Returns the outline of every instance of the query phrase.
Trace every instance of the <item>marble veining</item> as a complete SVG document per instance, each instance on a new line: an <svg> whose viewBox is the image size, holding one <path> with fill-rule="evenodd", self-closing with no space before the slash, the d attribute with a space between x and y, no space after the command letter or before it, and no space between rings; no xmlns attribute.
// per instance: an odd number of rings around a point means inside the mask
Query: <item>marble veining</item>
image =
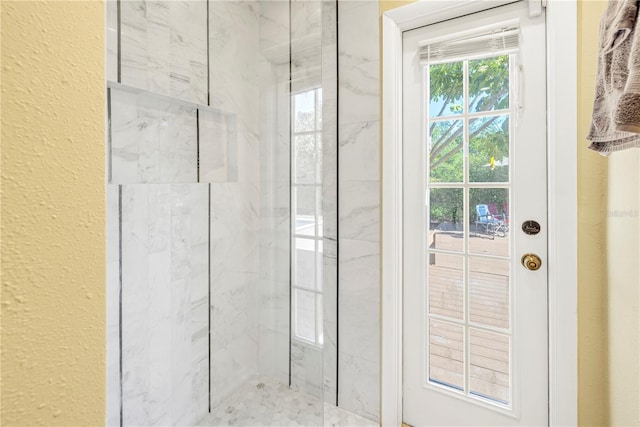
<svg viewBox="0 0 640 427"><path fill-rule="evenodd" d="M111 184L161 183L197 183L197 134L196 109L153 99L144 94L137 94L111 88L110 92L111 112L110 124L111 138Z"/></svg>
<svg viewBox="0 0 640 427"><path fill-rule="evenodd" d="M261 1L259 4L260 24L259 22L260 42L259 48L262 55L268 58L275 63L283 63L279 60L273 61L274 58L279 57L285 54L288 56L290 32L289 31L290 26L289 15L289 1L271 1L267 2ZM274 51L279 51L285 47L286 52L277 52L277 55L270 55Z"/></svg>
<svg viewBox="0 0 640 427"><path fill-rule="evenodd" d="M291 387L295 390L299 390L317 398L321 400L323 391L323 349L303 343L296 340L292 340L291 347Z"/></svg>
<svg viewBox="0 0 640 427"><path fill-rule="evenodd" d="M208 289L208 184L177 184L173 185L122 185L122 254L122 338L123 420L125 425L192 425L207 412L208 379L208 315L207 311Z"/></svg>
<svg viewBox="0 0 640 427"><path fill-rule="evenodd" d="M380 121L373 121L371 122L361 122L345 124L341 126L340 140L340 156L341 170L340 179L346 181L379 181L380 177Z"/></svg>
<svg viewBox="0 0 640 427"><path fill-rule="evenodd" d="M236 182L238 178L238 133L236 116L232 114L226 114L200 110L198 115L199 125L199 182L209 182L213 183Z"/></svg>
<svg viewBox="0 0 640 427"><path fill-rule="evenodd" d="M339 1L338 43L339 49L339 163L339 252L338 256L339 276L339 366L339 403L341 407L372 419L379 419L379 322L380 258L379 247L380 235L379 226L380 220L379 173L380 143L379 139L380 101L379 7L378 1Z"/></svg>
<svg viewBox="0 0 640 427"><path fill-rule="evenodd" d="M380 253L379 243L354 240L341 239L340 244L341 263L339 272L340 288L340 305L339 310L340 328L340 351L374 362L379 360L378 350L379 336L377 327L371 328L372 319L379 319L379 305L380 299L378 287L374 286L379 280L379 269L371 269L370 266L376 263Z"/></svg>
<svg viewBox="0 0 640 427"><path fill-rule="evenodd" d="M380 190L378 181L343 181L340 190L340 237L343 239L353 239L357 240L378 242L380 239L380 213L379 208Z"/></svg>
<svg viewBox="0 0 640 427"><path fill-rule="evenodd" d="M259 69L258 65L259 51L259 14L257 2L253 1L210 1L209 6L210 32L209 36L210 52L210 105L236 115L240 130L244 127L249 134L259 135Z"/></svg>
<svg viewBox="0 0 640 427"><path fill-rule="evenodd" d="M365 62L378 61L380 58L379 41L379 6L377 1L369 0L348 1L338 1L339 15L339 52L341 60L348 58L357 59L358 62Z"/></svg>
<svg viewBox="0 0 640 427"><path fill-rule="evenodd" d="M322 79L321 30L322 26L321 17L321 1L292 0L291 5L291 20L292 24L291 31L291 93L298 93L315 88L321 85Z"/></svg>
<svg viewBox="0 0 640 427"><path fill-rule="evenodd" d="M341 118L340 123L345 124L375 121L379 120L380 114L380 99L379 60L371 61L361 62L356 58L340 55L340 97L339 101Z"/></svg>
<svg viewBox="0 0 640 427"><path fill-rule="evenodd" d="M209 308L212 322L211 341L211 404L214 408L258 372L260 302L259 295L260 271L260 150L259 11L258 3L253 1L208 1L209 35L209 69L210 105L226 113L225 117L203 117L201 139L201 179L211 181L211 304Z"/></svg>
<svg viewBox="0 0 640 427"><path fill-rule="evenodd" d="M367 419L375 420L379 419L379 369L379 364L355 357L348 353L340 352L339 359L342 367L344 366L339 377L340 385L340 407L359 415Z"/></svg>
<svg viewBox="0 0 640 427"><path fill-rule="evenodd" d="M340 285L339 330L340 336L339 359L340 365L339 404L344 408L366 417L377 419L379 408L379 326L379 270L378 265L380 253L379 242L342 239L340 243L340 260L339 281Z"/></svg>
<svg viewBox="0 0 640 427"><path fill-rule="evenodd" d="M203 104L208 103L207 74L207 2L203 1L176 0L172 1L152 0L128 0L120 2L121 12L121 65L121 83L158 93Z"/></svg>
<svg viewBox="0 0 640 427"><path fill-rule="evenodd" d="M211 248L210 252L211 272L211 396L212 406L216 405L230 394L248 378L257 373L258 337L258 231L259 224L258 207L251 201L257 199L257 188L249 184L235 183L211 184Z"/></svg>

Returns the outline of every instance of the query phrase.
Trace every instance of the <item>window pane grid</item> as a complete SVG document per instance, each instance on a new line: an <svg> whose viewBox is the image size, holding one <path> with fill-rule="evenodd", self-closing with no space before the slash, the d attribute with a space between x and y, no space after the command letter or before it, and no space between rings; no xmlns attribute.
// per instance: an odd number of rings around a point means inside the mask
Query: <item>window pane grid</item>
<svg viewBox="0 0 640 427"><path fill-rule="evenodd" d="M513 121L513 114L509 76L515 62L512 56L426 66L426 125L428 141L426 180L428 240L426 247L427 281L427 382L502 406L511 407L511 285L508 216L511 194L509 162ZM490 68L487 64L506 73L505 81L495 85L471 85L470 72L481 73ZM442 71L448 66L448 85L439 85L439 76L431 74ZM490 244L488 250L474 241L479 237L498 244ZM455 82L456 68L462 72L462 82ZM450 89L446 98L439 97L443 87ZM478 236L478 230L484 228L486 235ZM455 133L463 135L460 142L455 139ZM497 240L498 231L502 232L502 240ZM455 90L460 90L460 98L456 98ZM483 208L492 212L483 216Z"/></svg>
<svg viewBox="0 0 640 427"><path fill-rule="evenodd" d="M292 338L314 345L322 345L323 338L321 281L322 277L322 252L322 214L321 210L322 166L322 102L321 89L314 89L292 95L292 119L291 123L292 147L292 213L294 217L292 224L292 264L291 289L294 294L292 312Z"/></svg>
<svg viewBox="0 0 640 427"><path fill-rule="evenodd" d="M456 116L449 116L433 117L428 119L429 123L433 124L445 121L449 121L456 120L463 118L475 119L479 118L503 115L510 113L511 109L503 109L499 110L494 110L478 112L467 112L455 115Z"/></svg>

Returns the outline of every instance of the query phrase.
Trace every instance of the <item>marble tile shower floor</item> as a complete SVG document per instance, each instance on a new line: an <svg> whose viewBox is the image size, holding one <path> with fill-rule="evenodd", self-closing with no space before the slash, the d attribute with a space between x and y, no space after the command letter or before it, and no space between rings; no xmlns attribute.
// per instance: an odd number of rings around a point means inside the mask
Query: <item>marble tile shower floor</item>
<svg viewBox="0 0 640 427"><path fill-rule="evenodd" d="M285 385L263 376L256 376L240 387L200 422L198 427L235 425L240 426L315 426L319 425L340 427L363 426L377 426L377 423L332 405L324 403L320 400L305 393L291 389Z"/></svg>

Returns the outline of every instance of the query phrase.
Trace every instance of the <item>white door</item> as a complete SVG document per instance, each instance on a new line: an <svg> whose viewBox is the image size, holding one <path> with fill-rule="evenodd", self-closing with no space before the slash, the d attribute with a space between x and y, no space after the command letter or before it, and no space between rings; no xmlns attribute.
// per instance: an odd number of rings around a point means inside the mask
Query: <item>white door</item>
<svg viewBox="0 0 640 427"><path fill-rule="evenodd" d="M545 15L530 18L524 1L405 32L403 36L403 207L404 251L403 422L414 426L431 425L548 425L548 376L546 166L546 114ZM538 256L543 265L535 271Z"/></svg>

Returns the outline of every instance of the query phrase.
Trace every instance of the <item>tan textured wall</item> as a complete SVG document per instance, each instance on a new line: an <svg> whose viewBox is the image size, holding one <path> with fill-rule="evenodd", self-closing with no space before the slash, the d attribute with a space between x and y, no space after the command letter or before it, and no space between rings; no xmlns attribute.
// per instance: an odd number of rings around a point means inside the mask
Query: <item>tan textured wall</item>
<svg viewBox="0 0 640 427"><path fill-rule="evenodd" d="M580 275L579 316L579 372L580 376L579 421L581 425L640 426L640 267L638 261L640 257L640 150L629 150L613 154L607 159L585 149L584 137L588 129L595 84L598 21L606 6L606 1L584 0L579 3L580 23L579 127L580 131L579 161Z"/></svg>
<svg viewBox="0 0 640 427"><path fill-rule="evenodd" d="M380 0L379 2L380 10L380 14L381 16L384 12L401 6L412 3L417 0Z"/></svg>
<svg viewBox="0 0 640 427"><path fill-rule="evenodd" d="M2 1L1 5L1 113L2 123L1 184L2 192L1 243L2 355L0 424L4 426L104 425L105 377L105 278L104 77L104 4L100 1Z"/></svg>
<svg viewBox="0 0 640 427"><path fill-rule="evenodd" d="M609 424L608 340L607 333L608 322L607 303L608 298L606 253L608 168L607 159L587 149L586 135L589 129L594 94L599 18L606 5L605 1L582 0L578 4L578 173L578 356L579 425L605 426Z"/></svg>
<svg viewBox="0 0 640 427"><path fill-rule="evenodd" d="M608 300L609 396L610 424L614 426L640 426L640 226L640 150L630 150L612 154L609 160L608 212L607 219Z"/></svg>

